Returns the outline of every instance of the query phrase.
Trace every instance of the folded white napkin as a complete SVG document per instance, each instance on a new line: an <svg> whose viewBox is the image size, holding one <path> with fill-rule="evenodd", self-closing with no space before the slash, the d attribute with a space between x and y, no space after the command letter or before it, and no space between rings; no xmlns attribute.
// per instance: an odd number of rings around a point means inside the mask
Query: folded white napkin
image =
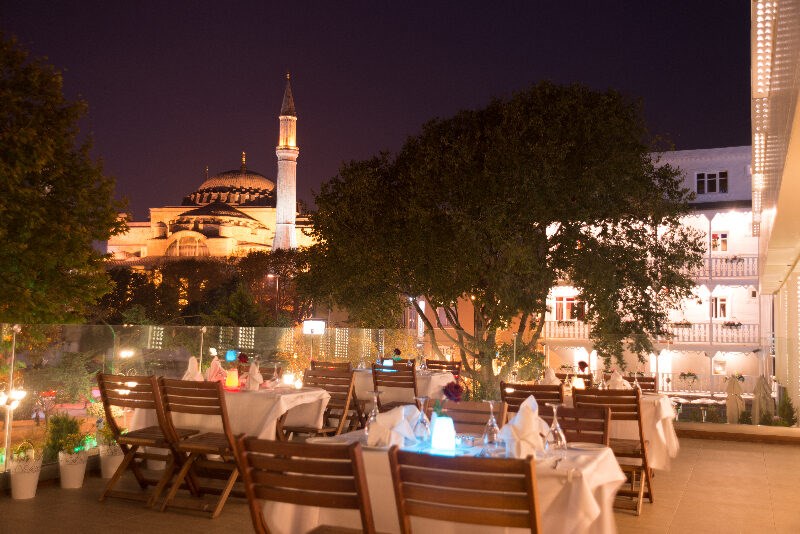
<svg viewBox="0 0 800 534"><path fill-rule="evenodd" d="M609 389L632 389L632 385L626 380L622 376L619 372L615 370L612 374L607 384Z"/></svg>
<svg viewBox="0 0 800 534"><path fill-rule="evenodd" d="M404 405L378 415L377 422L370 426L367 441L367 445L372 446L389 446L394 445L403 446L407 440L412 444L415 440L413 429L413 425L419 417L419 411L415 405Z"/></svg>
<svg viewBox="0 0 800 534"><path fill-rule="evenodd" d="M205 381L201 372L200 372L198 359L193 356L189 358L188 365L187 369L182 378L182 380L201 381Z"/></svg>
<svg viewBox="0 0 800 534"><path fill-rule="evenodd" d="M501 428L500 437L506 444L506 449L508 457L521 458L533 456L535 452L544 450L544 438L549 430L547 423L538 416L538 405L533 395L529 396L520 406L519 410L515 416Z"/></svg>
<svg viewBox="0 0 800 534"><path fill-rule="evenodd" d="M552 368L548 367L545 371L544 376L540 383L543 385L560 385L561 381L556 376L555 372Z"/></svg>
<svg viewBox="0 0 800 534"><path fill-rule="evenodd" d="M206 381L219 381L224 383L226 381L227 375L226 371L223 369L218 357L215 356L212 361L208 370L206 374Z"/></svg>
<svg viewBox="0 0 800 534"><path fill-rule="evenodd" d="M252 362L248 371L246 380L245 389L249 391L255 391L259 390L260 386L264 381L263 377L260 372L258 366L256 362Z"/></svg>

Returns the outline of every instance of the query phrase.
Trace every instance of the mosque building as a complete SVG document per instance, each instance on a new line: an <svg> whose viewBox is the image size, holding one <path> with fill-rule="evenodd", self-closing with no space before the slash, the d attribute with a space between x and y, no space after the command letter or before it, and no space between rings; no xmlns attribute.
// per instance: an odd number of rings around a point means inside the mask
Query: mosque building
<svg viewBox="0 0 800 534"><path fill-rule="evenodd" d="M251 252L304 247L312 244L309 219L299 211L296 196L296 169L299 152L296 133L297 117L288 73L279 117L280 129L276 155L278 159L277 178L273 180L246 167L246 154L242 151L240 168L209 176L207 167L205 179L196 190L184 197L181 205L151 208L149 221L128 221L128 232L112 237L107 244L107 251L116 264L142 265L168 257L229 257L244 256Z"/></svg>

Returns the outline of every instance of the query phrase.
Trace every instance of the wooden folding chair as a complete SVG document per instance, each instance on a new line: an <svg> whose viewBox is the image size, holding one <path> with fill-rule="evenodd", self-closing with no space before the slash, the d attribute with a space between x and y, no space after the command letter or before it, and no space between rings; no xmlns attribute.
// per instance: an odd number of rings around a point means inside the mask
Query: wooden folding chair
<svg viewBox="0 0 800 534"><path fill-rule="evenodd" d="M459 376L462 368L462 361L437 360L431 359L425 359L426 365L429 370L440 371L449 371L455 376Z"/></svg>
<svg viewBox="0 0 800 534"><path fill-rule="evenodd" d="M97 381L106 416L105 423L111 430L124 455L122 462L108 482L99 500L103 502L108 496L146 501L148 508L153 506L172 477L177 461L180 466L182 457L175 452L160 426L153 426L125 432L119 426L113 414L113 408L151 410L156 411L158 389L156 377L150 376L117 375L97 373ZM150 486L156 486L151 492L136 492L116 490L113 489L127 470L132 473L141 489L145 490ZM167 462L163 475L157 479L149 477L143 472L144 463L149 459ZM176 440L180 440L198 432L190 429L175 429ZM144 451L145 447L164 449L163 453Z"/></svg>
<svg viewBox="0 0 800 534"><path fill-rule="evenodd" d="M653 503L652 473L648 463L647 442L644 438L640 402L642 392L638 389L625 390L577 390L573 392L574 404L576 408L610 408L612 421L637 421L639 439L609 439L609 445L618 459L636 462L632 464L625 461L620 462L620 467L629 475L631 483L630 489L620 489L616 495L634 498L634 505L629 507L625 501L618 503L621 507L635 511L636 515L640 514L643 497L647 497L649 501ZM638 476L638 490L635 488Z"/></svg>
<svg viewBox="0 0 800 534"><path fill-rule="evenodd" d="M640 387L643 392L657 392L656 382L656 378L653 376L641 376L639 377L627 376L622 377L633 386L637 381Z"/></svg>
<svg viewBox="0 0 800 534"><path fill-rule="evenodd" d="M311 444L295 442L281 442L241 437L237 443L243 479L255 532L265 534L269 532L263 514L263 501L274 501L302 505L342 509L359 509L364 533L375 534L374 520L370 502L360 444ZM363 532L350 529L322 527L312 531L337 532Z"/></svg>
<svg viewBox="0 0 800 534"><path fill-rule="evenodd" d="M593 376L588 373L584 374L578 373L559 373L555 373L557 378L563 382L568 376L570 380L574 377L581 378L584 380L585 386L587 389L593 387Z"/></svg>
<svg viewBox="0 0 800 534"><path fill-rule="evenodd" d="M442 521L529 529L533 533L542 532L535 469L532 457L521 459L460 457L447 457L401 451L396 445L389 450L389 456L401 533L408 534L412 533L410 517L415 516Z"/></svg>
<svg viewBox="0 0 800 534"><path fill-rule="evenodd" d="M310 367L312 370L317 369L330 369L344 371L352 371L352 365L349 361L335 362L328 361L310 360Z"/></svg>
<svg viewBox="0 0 800 534"><path fill-rule="evenodd" d="M351 405L354 388L353 371L327 368L315 368L305 370L303 382L304 386L321 388L326 390L331 396L326 408L323 418L323 426L319 429L308 427L298 427L282 425L281 429L286 437L290 434L337 435L342 432L351 417L357 417Z"/></svg>
<svg viewBox="0 0 800 534"><path fill-rule="evenodd" d="M489 404L481 401L461 401L457 402L446 400L441 403L443 409L446 413L453 421L456 433L460 433L481 436L484 432L491 413ZM502 427L506 420L506 412L507 406L501 402L496 402L494 409L495 418L499 427ZM432 408L434 403L429 400L425 411L430 419Z"/></svg>
<svg viewBox="0 0 800 534"><path fill-rule="evenodd" d="M183 507L195 509L205 512L210 512L212 518L216 518L220 513L239 475L235 454L235 443L227 415L223 386L220 382L199 382L159 378L159 388L161 393L158 405L158 412L170 443L178 452L188 456L182 466L166 497L161 509L163 511L170 506L179 506L174 500L178 491L185 480L191 487L197 488L201 496L206 493L220 495L212 506L202 500L199 504L193 503ZM222 432L201 432L182 440L178 440L174 428L173 418L174 414L196 414L209 418L218 417ZM200 484L200 478L224 480L222 485Z"/></svg>
<svg viewBox="0 0 800 534"><path fill-rule="evenodd" d="M557 418L568 442L585 442L602 444L609 447L609 429L611 414L610 408L573 408L562 406L557 409ZM539 416L549 424L552 424L553 414L553 409L547 405L539 404Z"/></svg>
<svg viewBox="0 0 800 534"><path fill-rule="evenodd" d="M400 388L408 390L409 399L401 401L384 401L378 395L378 407L379 411L384 412L399 406L411 404L415 404L414 398L418 396L417 392L416 369L414 362L409 365L396 362L394 366L372 365L372 372L373 385L376 391L383 391L387 388Z"/></svg>
<svg viewBox="0 0 800 534"><path fill-rule="evenodd" d="M505 382L501 381L500 386L501 400L507 404L508 418L518 412L520 406L529 396L533 395L540 407L548 402L563 403L564 392L562 385L544 385L513 383Z"/></svg>

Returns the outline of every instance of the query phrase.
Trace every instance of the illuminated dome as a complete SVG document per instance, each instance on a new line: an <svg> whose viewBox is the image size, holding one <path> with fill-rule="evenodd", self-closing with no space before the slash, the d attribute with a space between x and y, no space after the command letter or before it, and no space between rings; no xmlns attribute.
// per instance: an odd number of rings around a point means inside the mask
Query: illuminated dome
<svg viewBox="0 0 800 534"><path fill-rule="evenodd" d="M275 182L259 173L246 168L245 152L242 152L242 164L240 169L225 171L215 175L207 178L198 189L187 196L183 200L182 205L192 206L203 206L217 202L223 203L235 206L275 206Z"/></svg>
<svg viewBox="0 0 800 534"><path fill-rule="evenodd" d="M271 191L275 188L274 182L261 174L250 170L243 172L240 170L229 170L213 176L204 181L201 185L198 190L202 190L214 188L256 189L263 189Z"/></svg>

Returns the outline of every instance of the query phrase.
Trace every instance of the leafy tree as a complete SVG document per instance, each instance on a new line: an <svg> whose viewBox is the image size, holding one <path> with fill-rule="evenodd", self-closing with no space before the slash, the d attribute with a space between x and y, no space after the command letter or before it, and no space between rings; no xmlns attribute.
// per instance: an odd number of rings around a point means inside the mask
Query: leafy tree
<svg viewBox="0 0 800 534"><path fill-rule="evenodd" d="M296 249L279 249L268 252L257 251L249 254L238 261L237 268L241 282L247 286L255 302L266 306L268 310L278 310L277 318L272 311L272 325L291 326L310 316L312 309L311 299L298 292L295 282L298 274L306 268L305 253Z"/></svg>
<svg viewBox="0 0 800 534"><path fill-rule="evenodd" d="M116 216L123 206L113 200L114 180L105 176L99 163L89 157L90 141L79 142L78 122L85 112L86 103L66 101L62 91L62 76L40 58L31 58L13 40L0 33L0 188L0 272L0 322L54 323L80 320L86 308L109 288L101 254L93 248L93 242L106 240L125 226Z"/></svg>
<svg viewBox="0 0 800 534"><path fill-rule="evenodd" d="M306 290L346 308L359 323L396 317L406 303L422 315L430 341L437 337L460 348L466 376L480 382L484 391L497 391L492 363L498 352L497 331L514 328L522 352L533 353L544 325L547 293L561 281L569 281L588 305L586 317L592 324L591 336L599 353L608 361L615 355L621 366L623 346L640 355L652 349L651 337L662 334L668 310L690 294L693 283L682 269L699 265L704 245L698 232L680 225L679 218L687 212L690 193L682 187L678 169L656 165L650 154L649 138L638 106L614 91L596 92L583 87L542 83L507 100L495 100L483 109L461 112L451 118L432 120L394 156L386 154L343 165L336 177L322 185L312 217L317 244L309 250L309 270L300 280ZM436 314L424 315L421 303L425 300L428 310L441 308L452 327L446 330Z"/></svg>

